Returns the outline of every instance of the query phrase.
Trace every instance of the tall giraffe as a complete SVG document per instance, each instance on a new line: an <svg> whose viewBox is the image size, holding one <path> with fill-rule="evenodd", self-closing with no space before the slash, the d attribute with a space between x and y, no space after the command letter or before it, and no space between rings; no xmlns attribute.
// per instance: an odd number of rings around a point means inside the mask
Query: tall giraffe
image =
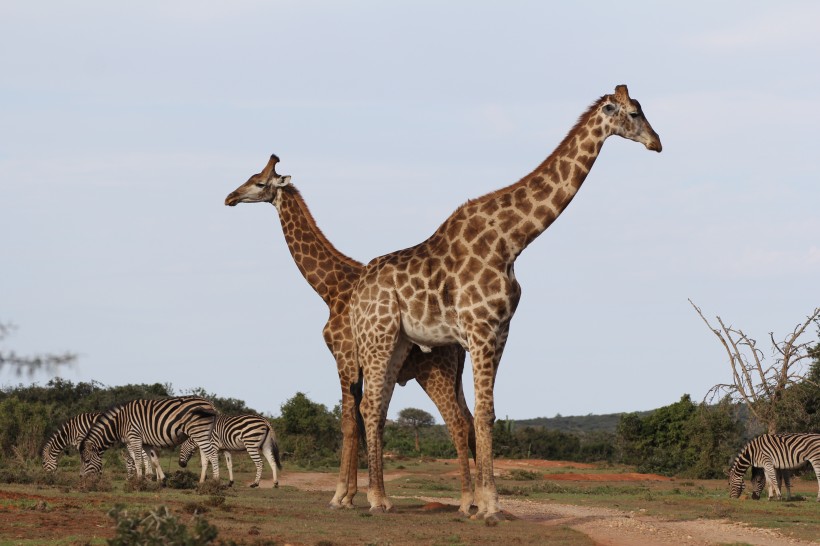
<svg viewBox="0 0 820 546"><path fill-rule="evenodd" d="M269 202L277 209L288 248L300 272L328 306L330 314L323 330L324 339L336 362L342 393L342 422L343 444L339 478L330 506L350 508L357 490L358 438L357 414L362 391L362 375L354 357L354 342L348 316L349 297L365 265L339 252L321 232L300 193L291 182L291 177L277 174L275 168L279 158L273 154L262 172L253 176L226 197L225 204L231 206L241 203ZM448 345L426 354L417 349L410 353L398 376L401 385L414 378L437 406L451 434L458 455L462 484L460 511L468 515L473 499L469 462L471 446L475 453L475 441L472 416L464 398L461 380L466 352L458 345Z"/></svg>
<svg viewBox="0 0 820 546"><path fill-rule="evenodd" d="M418 245L374 259L362 273L351 298L350 313L355 336L358 361L364 372L364 391L361 409L367 436L369 475L368 497L372 512L390 511L392 504L385 494L382 472L382 437L386 411L402 361L415 344L423 349L457 342L471 354L475 392L476 482L477 519L502 520L493 475L492 446L492 426L495 420L493 392L495 378L508 335L510 322L520 298L520 288L512 269L517 256L558 217L574 197L596 159L606 138L613 134L644 144L647 149L661 152L661 141L646 119L638 102L629 97L626 85L618 85L613 94L601 97L585 112L552 154L532 172L516 183L461 205L427 240Z"/></svg>

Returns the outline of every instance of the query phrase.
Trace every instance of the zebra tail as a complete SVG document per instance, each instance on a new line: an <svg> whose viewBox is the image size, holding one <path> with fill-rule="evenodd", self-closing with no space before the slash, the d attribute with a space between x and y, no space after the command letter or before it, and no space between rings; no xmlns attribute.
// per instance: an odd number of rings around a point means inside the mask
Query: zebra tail
<svg viewBox="0 0 820 546"><path fill-rule="evenodd" d="M278 469L282 471L282 466L280 456L278 444L275 433L272 427L268 421L268 433L271 439L271 443L272 451L275 463Z"/></svg>

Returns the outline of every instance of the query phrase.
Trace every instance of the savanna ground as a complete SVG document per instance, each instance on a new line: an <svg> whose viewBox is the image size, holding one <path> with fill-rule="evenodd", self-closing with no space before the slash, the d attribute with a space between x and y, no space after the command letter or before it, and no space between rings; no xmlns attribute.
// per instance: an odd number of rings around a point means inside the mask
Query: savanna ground
<svg viewBox="0 0 820 546"><path fill-rule="evenodd" d="M335 487L336 469L305 472L286 466L280 477L280 487L273 490L270 478L257 489L248 488L254 472L247 456L235 456L236 485L223 493L200 493L195 490L148 487L146 491L127 492L119 473L107 471L109 490L82 492L76 483L76 467L63 465L56 485L0 484L0 544L103 544L115 534L115 521L106 514L116 505L123 505L132 515L165 506L179 521L190 525L197 512L218 529L218 539L248 544L265 543L319 546L350 545L539 545L543 544L636 546L641 545L753 544L757 545L820 544L820 503L815 502L817 482L795 479L791 503L728 499L724 480L684 480L637 473L623 467L542 461L496 460L497 482L507 520L491 528L480 521L465 520L456 515L459 484L454 460L393 460L386 462L386 485L396 505L395 513L375 516L368 513L366 497L366 470L360 471L360 489L354 510L330 510L326 507ZM166 455L163 464L172 474L177 468Z"/></svg>

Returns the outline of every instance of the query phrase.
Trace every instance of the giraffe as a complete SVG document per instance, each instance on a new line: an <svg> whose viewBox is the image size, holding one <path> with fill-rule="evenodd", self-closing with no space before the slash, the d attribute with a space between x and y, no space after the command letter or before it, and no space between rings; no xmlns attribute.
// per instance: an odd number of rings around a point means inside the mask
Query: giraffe
<svg viewBox="0 0 820 546"><path fill-rule="evenodd" d="M362 376L354 358L354 344L348 316L349 297L364 265L340 252L331 244L318 227L301 194L291 181L291 177L277 174L275 168L280 159L273 154L264 169L227 196L225 204L231 206L241 203L270 202L278 212L287 246L300 272L329 308L329 317L323 329L323 336L328 348L335 358L342 392L342 420L343 444L339 476L336 491L330 502L330 508L352 508L357 488L358 449L359 429L357 425L358 406L361 398ZM402 385L414 378L437 406L451 434L458 456L462 486L460 512L468 516L473 499L468 450L476 451L472 416L464 398L461 380L466 352L458 345L441 346L428 354L416 349L410 353L398 376L398 382Z"/></svg>
<svg viewBox="0 0 820 546"><path fill-rule="evenodd" d="M519 254L558 217L574 197L596 159L606 138L613 134L644 144L647 149L661 152L661 141L646 119L638 102L630 98L626 85L618 85L613 94L602 96L585 112L555 150L536 169L516 183L463 204L423 243L373 259L361 274L350 301L350 316L356 342L356 356L365 378L361 410L367 437L369 476L368 498L371 512L391 511L392 504L385 493L382 471L382 440L386 411L402 361L414 345L424 349L457 342L471 354L475 395L474 419L477 451L476 456L475 497L479 511L471 517L492 523L502 519L493 475L492 428L495 418L493 392L495 378L521 292L514 274L514 263Z"/></svg>

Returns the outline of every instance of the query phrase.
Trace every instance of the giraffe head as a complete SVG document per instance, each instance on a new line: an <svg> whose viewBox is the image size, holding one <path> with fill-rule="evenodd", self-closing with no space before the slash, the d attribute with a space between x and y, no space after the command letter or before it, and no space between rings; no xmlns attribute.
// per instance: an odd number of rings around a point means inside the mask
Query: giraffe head
<svg viewBox="0 0 820 546"><path fill-rule="evenodd" d="M276 155L272 155L264 169L259 173L252 176L244 183L226 197L225 204L229 206L234 206L239 203L274 202L280 188L290 185L291 177L280 175L275 172L275 166L280 161Z"/></svg>
<svg viewBox="0 0 820 546"><path fill-rule="evenodd" d="M648 150L661 152L662 148L659 136L653 129L644 115L639 102L629 97L627 85L617 85L614 94L604 96L600 102L599 113L604 123L609 129L609 134L613 134L644 144Z"/></svg>

